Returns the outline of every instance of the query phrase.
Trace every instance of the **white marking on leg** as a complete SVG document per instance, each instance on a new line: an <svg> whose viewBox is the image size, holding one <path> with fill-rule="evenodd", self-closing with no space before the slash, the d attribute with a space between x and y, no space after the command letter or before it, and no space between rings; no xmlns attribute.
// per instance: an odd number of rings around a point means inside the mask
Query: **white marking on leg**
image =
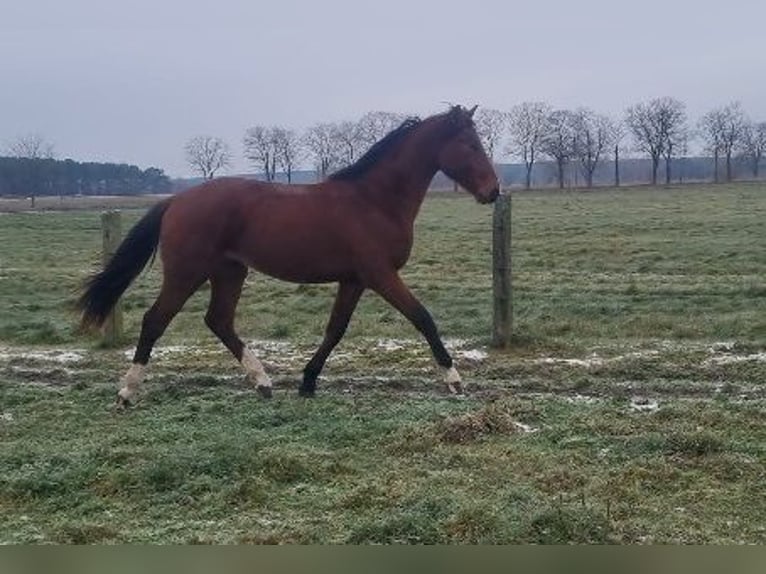
<svg viewBox="0 0 766 574"><path fill-rule="evenodd" d="M262 364L251 349L244 347L241 362L247 373L249 380L255 383L256 387L271 387L272 383L269 377L266 373Z"/></svg>
<svg viewBox="0 0 766 574"><path fill-rule="evenodd" d="M453 365L452 367L448 368L444 368L444 381L447 385L451 393L456 394L462 392L461 385L462 381L460 375Z"/></svg>
<svg viewBox="0 0 766 574"><path fill-rule="evenodd" d="M126 373L120 381L121 387L117 395L124 401L131 401L137 392L139 387L145 376L146 366L139 363L133 363Z"/></svg>

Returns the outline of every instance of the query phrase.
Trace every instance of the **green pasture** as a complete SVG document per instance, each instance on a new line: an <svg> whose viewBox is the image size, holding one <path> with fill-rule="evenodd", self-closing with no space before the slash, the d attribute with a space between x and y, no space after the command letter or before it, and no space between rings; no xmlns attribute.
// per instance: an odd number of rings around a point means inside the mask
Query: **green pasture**
<svg viewBox="0 0 766 574"><path fill-rule="evenodd" d="M275 399L263 402L244 382L238 366L203 324L208 289L194 295L160 342L138 405L124 414L112 409L117 380L127 367L143 313L158 291L160 264L146 271L125 295L125 341L119 349L102 349L96 335L79 332L72 308L81 281L99 264L101 239L99 210L0 213L0 542L113 543L117 542L186 543L765 543L766 534L766 185L744 185L517 192L513 199L514 340L509 351L491 350L491 209L464 195L432 194L419 215L412 258L402 275L433 315L468 385L465 399L448 397L423 342L409 324L372 294L364 295L346 337L328 362L314 401L296 397L300 371L321 339L335 288L284 284L251 272L238 310L238 331L258 352L276 383ZM126 228L144 212L130 208L122 213Z"/></svg>

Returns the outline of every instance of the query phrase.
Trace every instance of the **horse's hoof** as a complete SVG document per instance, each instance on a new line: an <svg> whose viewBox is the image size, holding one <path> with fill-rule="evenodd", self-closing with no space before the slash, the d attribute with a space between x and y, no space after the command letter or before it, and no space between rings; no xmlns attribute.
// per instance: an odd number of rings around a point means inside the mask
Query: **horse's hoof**
<svg viewBox="0 0 766 574"><path fill-rule="evenodd" d="M461 381L455 381L457 382L447 383L448 391L449 389L450 394L457 396L465 396Z"/></svg>
<svg viewBox="0 0 766 574"><path fill-rule="evenodd" d="M272 388L269 386L262 385L264 386L257 386L256 389L260 396L265 399L271 399L273 395L272 394Z"/></svg>
<svg viewBox="0 0 766 574"><path fill-rule="evenodd" d="M313 389L308 389L301 387L300 387L298 392L300 397L309 398L314 398L315 396L315 390Z"/></svg>
<svg viewBox="0 0 766 574"><path fill-rule="evenodd" d="M124 412L133 406L130 400L125 398L118 394L114 405L114 409L118 412Z"/></svg>

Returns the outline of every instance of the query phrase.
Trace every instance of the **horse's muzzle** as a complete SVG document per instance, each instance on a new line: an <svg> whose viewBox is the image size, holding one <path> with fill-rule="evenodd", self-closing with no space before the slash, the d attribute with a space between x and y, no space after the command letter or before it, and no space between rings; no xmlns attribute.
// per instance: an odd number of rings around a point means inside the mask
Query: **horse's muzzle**
<svg viewBox="0 0 766 574"><path fill-rule="evenodd" d="M491 190L487 195L483 195L478 198L480 203L484 204L488 204L492 203L496 200L500 193L499 185Z"/></svg>

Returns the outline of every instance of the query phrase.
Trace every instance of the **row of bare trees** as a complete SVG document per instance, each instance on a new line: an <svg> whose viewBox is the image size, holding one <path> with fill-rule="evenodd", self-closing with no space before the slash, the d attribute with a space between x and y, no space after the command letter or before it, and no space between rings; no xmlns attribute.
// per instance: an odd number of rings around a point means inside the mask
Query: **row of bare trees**
<svg viewBox="0 0 766 574"><path fill-rule="evenodd" d="M311 161L320 177L324 178L332 171L352 163L373 144L406 119L404 115L389 112L373 111L365 114L358 121L328 122L315 124L301 134L294 130L278 126L255 125L247 129L243 139L243 155L258 172L262 173L267 181L273 181L279 173L283 173L288 182L292 181L293 171L307 160ZM231 164L233 157L230 147L221 139L210 136L198 136L188 141L185 148L187 161L194 170L206 179L211 179L217 171Z"/></svg>
<svg viewBox="0 0 766 574"><path fill-rule="evenodd" d="M739 104L735 102L725 106L714 109L704 115L700 121L700 132L705 136L706 150L714 156L714 178L717 183L720 179L719 172L719 157L725 158L726 174L726 181L732 181L732 159L737 153L749 164L753 178L759 177L760 163L766 150L766 122L754 122L749 119Z"/></svg>
<svg viewBox="0 0 766 574"><path fill-rule="evenodd" d="M530 187L533 165L541 154L556 165L559 186L563 188L565 168L571 161L577 164L588 187L593 186L593 175L598 164L608 154L614 160L614 184L620 185L620 150L626 135L631 135L630 151L648 155L652 166L651 184L657 185L659 165L664 162L666 183L671 183L673 159L686 156L694 139L701 140L705 152L713 156L716 182L720 181L718 168L720 156L726 159L726 181L732 180L732 160L736 153L750 165L754 179L759 176L759 166L766 148L766 122L752 122L737 102L713 109L703 116L695 126L690 125L684 104L677 99L666 97L638 103L626 109L624 118L614 119L585 108L574 110L555 110L543 102L527 102L517 105L507 113L496 110L484 110L477 116L477 126L489 154L497 149L504 133L508 135L505 151L507 155L519 157L526 167L525 187Z"/></svg>
<svg viewBox="0 0 766 574"><path fill-rule="evenodd" d="M488 150L494 150L499 141L490 143L490 139L497 139L502 132L500 126L505 126L510 137L505 149L507 155L521 157L525 167L525 188L531 187L533 166L541 155L549 159L556 165L558 185L564 188L565 170L570 163L575 162L581 171L588 187L592 186L594 171L616 136L615 127L608 118L585 108L574 110L554 110L543 102L528 102L516 106L508 114L495 110L485 110L477 118L477 128ZM494 126L489 131L488 125Z"/></svg>
<svg viewBox="0 0 766 574"><path fill-rule="evenodd" d="M625 152L647 156L651 161L651 182L657 185L660 165L664 167L664 182L671 183L673 159L687 157L695 140L702 144L702 150L713 157L715 182L720 181L719 160L725 160L725 180L732 181L732 160L739 157L748 164L754 178L758 178L760 165L766 146L766 122L752 122L739 104L735 102L709 111L694 126L690 123L684 103L674 98L662 97L631 105L621 118L611 118L587 108L555 109L545 102L523 102L506 111L487 108L479 109L475 117L476 127L488 153L495 162L508 158L520 158L525 168L525 187L531 187L534 166L542 157L555 166L558 186L564 188L566 172L573 169L580 173L587 187L592 187L597 166L609 158L614 162L614 185L620 185L620 158ZM301 134L284 127L259 125L248 128L243 139L243 156L270 182L283 172L289 183L295 168L311 161L320 178L337 169L353 162L371 145L404 120L403 114L376 111L367 113L358 120L315 124ZM229 146L218 138L203 136L189 140L186 147L187 161L203 177L212 178L218 170L230 164L232 156Z"/></svg>

